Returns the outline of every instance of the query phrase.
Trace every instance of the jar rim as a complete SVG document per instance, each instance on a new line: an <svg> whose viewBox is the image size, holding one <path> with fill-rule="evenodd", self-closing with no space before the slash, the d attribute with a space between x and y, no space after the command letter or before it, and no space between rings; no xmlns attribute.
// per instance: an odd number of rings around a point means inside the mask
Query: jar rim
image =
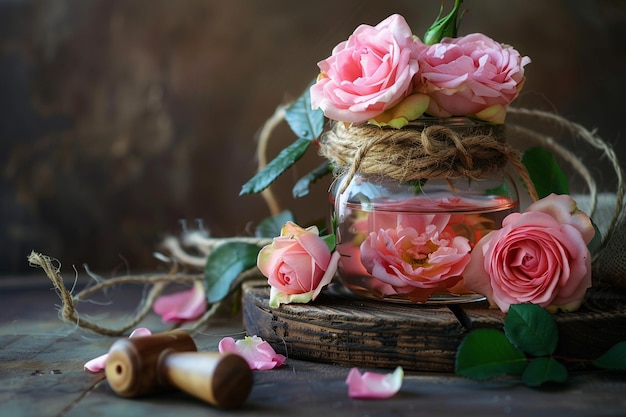
<svg viewBox="0 0 626 417"><path fill-rule="evenodd" d="M409 122L406 126L410 128L413 127L422 128L435 125L438 125L450 127L492 127L499 126L492 123L481 121L474 118L462 116L448 117L446 118L425 116Z"/></svg>

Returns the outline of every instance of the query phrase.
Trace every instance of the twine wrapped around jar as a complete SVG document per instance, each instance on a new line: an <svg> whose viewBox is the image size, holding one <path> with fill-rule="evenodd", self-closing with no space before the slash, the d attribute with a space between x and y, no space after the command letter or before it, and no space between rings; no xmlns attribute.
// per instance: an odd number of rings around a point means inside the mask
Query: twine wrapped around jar
<svg viewBox="0 0 626 417"><path fill-rule="evenodd" d="M508 163L515 169L534 200L538 199L535 188L525 167L521 162L521 153L505 142L505 126L479 123L466 118L451 118L440 124L441 119L420 119L401 129L383 128L371 125L347 125L341 122L335 122L332 128L323 135L320 141L320 153L331 162L339 173L346 174L348 178L341 193L344 191L354 174L358 172L362 174L381 174L402 182L435 179L447 179L464 178L477 179L496 174L506 169Z"/></svg>

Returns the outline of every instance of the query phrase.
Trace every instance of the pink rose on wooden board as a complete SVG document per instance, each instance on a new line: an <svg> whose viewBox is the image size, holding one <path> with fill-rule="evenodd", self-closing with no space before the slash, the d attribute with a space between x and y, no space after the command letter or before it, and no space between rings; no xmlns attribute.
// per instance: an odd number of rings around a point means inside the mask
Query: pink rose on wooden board
<svg viewBox="0 0 626 417"><path fill-rule="evenodd" d="M596 233L588 216L577 208L576 203L569 195L551 195L534 203L523 213L512 213L504 219L502 228L491 232L478 242L472 253L471 260L464 274L466 287L487 297L491 305L507 313L510 304L529 303L537 304L550 310L574 311L580 307L586 291L591 285L591 256L587 245Z"/></svg>
<svg viewBox="0 0 626 417"><path fill-rule="evenodd" d="M349 123L360 123L371 119L402 102L413 90L413 79L419 68L418 59L419 51L426 46L415 37L402 15L393 14L374 27L367 25L360 25L348 39L335 47L330 57L318 63L321 72L316 83L310 89L312 109L320 108L328 118ZM409 120L419 117L426 107L428 101L412 98L409 105L401 107L401 111L392 113L390 118L399 118L405 113L410 113ZM421 108L418 114L414 114L414 108Z"/></svg>
<svg viewBox="0 0 626 417"><path fill-rule="evenodd" d="M281 235L273 239L272 243L262 248L258 254L257 265L262 274L266 276L271 287L269 306L274 307L292 302L301 303L307 303L316 298L324 286L330 283L337 269L337 265L340 255L336 252L331 254L331 250L324 240L319 236L319 230L314 226L305 229L291 222L287 222L281 230Z"/></svg>
<svg viewBox="0 0 626 417"><path fill-rule="evenodd" d="M420 67L419 83L417 87L418 92L429 95L431 99L427 113L439 117L462 116L472 116L495 123L504 123L506 106L516 98L525 81L524 66L531 62L527 56L522 57L518 51L511 47L499 43L480 33L475 33L457 38L444 38L441 42L429 46L421 52L419 63Z"/></svg>
<svg viewBox="0 0 626 417"><path fill-rule="evenodd" d="M455 235L445 230L445 224L439 223L420 225L419 229L405 225L371 232L367 238L361 245L361 263L373 277L394 287L398 293L406 293L410 287L413 301L426 301L438 288L448 288L453 286L461 280L463 272L470 259L470 246L467 238ZM439 219L438 215L433 217Z"/></svg>

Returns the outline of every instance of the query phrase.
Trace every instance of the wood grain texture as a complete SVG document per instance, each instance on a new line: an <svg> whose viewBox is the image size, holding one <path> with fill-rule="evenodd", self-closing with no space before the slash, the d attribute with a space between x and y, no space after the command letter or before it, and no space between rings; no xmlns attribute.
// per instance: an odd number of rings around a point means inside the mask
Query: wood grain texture
<svg viewBox="0 0 626 417"><path fill-rule="evenodd" d="M364 367L389 368L401 366L407 370L441 372L453 372L456 350L463 339L470 330L481 328L502 328L504 316L500 311L488 308L487 302L447 305L418 305L398 304L354 298L332 290L323 292L313 303L282 305L275 309L268 307L269 289L265 281L246 283L243 288L243 319L247 334L259 336L268 341L275 349L291 358ZM557 355L571 357L593 359L617 342L626 340L626 303L623 298L599 310L585 306L580 312L555 315L559 330L560 341Z"/></svg>

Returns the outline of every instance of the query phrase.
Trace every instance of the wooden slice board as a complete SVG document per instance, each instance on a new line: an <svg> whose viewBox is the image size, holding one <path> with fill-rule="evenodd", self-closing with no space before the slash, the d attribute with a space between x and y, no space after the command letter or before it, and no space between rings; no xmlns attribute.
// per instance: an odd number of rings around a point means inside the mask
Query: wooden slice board
<svg viewBox="0 0 626 417"><path fill-rule="evenodd" d="M270 343L276 351L290 358L348 365L366 368L394 368L401 365L405 370L442 372L453 372L456 350L469 330L481 328L502 328L504 316L499 310L489 309L486 302L447 305L401 304L355 298L332 288L325 290L313 303L281 305L277 308L269 308L269 287L266 281L254 281L243 284L243 319L247 334L261 337ZM555 314L559 330L559 344L557 354L569 357L594 359L615 343L626 340L626 298L618 297L608 299L602 298L600 302L592 302L577 313Z"/></svg>

